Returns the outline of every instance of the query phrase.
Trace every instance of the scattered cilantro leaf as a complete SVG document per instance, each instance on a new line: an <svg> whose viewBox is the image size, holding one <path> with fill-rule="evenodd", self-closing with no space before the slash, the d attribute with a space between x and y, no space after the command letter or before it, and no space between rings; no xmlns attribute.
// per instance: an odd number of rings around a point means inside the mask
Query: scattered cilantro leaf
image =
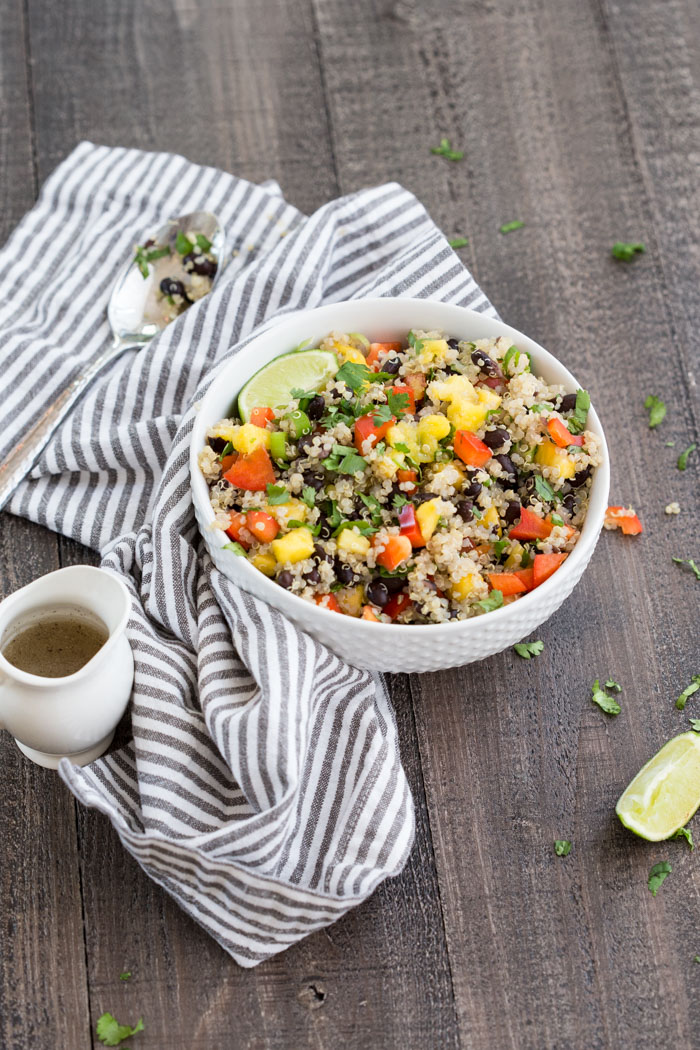
<svg viewBox="0 0 700 1050"><path fill-rule="evenodd" d="M685 471L687 467L687 462L690 455L693 452L697 449L697 444L693 443L684 450L678 458L677 463L677 467L679 471Z"/></svg>
<svg viewBox="0 0 700 1050"><path fill-rule="evenodd" d="M554 845L556 856L566 856L570 853L572 845L571 840L555 840Z"/></svg>
<svg viewBox="0 0 700 1050"><path fill-rule="evenodd" d="M202 253L206 253L210 251L212 244L210 240L204 235L198 232L195 237L196 244Z"/></svg>
<svg viewBox="0 0 700 1050"><path fill-rule="evenodd" d="M586 390L579 388L576 394L576 401L574 411L572 416L569 420L567 425L569 430L572 434L578 434L584 432L586 425L588 412L591 404L590 396Z"/></svg>
<svg viewBox="0 0 700 1050"><path fill-rule="evenodd" d="M536 413L539 413L543 411L552 411L552 404L535 404L529 407L528 411Z"/></svg>
<svg viewBox="0 0 700 1050"><path fill-rule="evenodd" d="M340 523L333 533L333 537L337 537L340 533L346 529L356 529L363 536L367 536L372 535L378 531L378 528L371 523L362 519L345 520Z"/></svg>
<svg viewBox="0 0 700 1050"><path fill-rule="evenodd" d="M668 447L674 447L676 443L675 440L665 441L665 446Z"/></svg>
<svg viewBox="0 0 700 1050"><path fill-rule="evenodd" d="M509 545L511 541L506 537L505 537L498 540L493 544L495 557L498 559L500 558L504 551Z"/></svg>
<svg viewBox="0 0 700 1050"><path fill-rule="evenodd" d="M132 972L130 971L123 971L120 975L120 980L123 981L128 981L132 976Z"/></svg>
<svg viewBox="0 0 700 1050"><path fill-rule="evenodd" d="M194 245L186 236L182 231L178 231L176 238L176 251L183 256L191 253L194 249Z"/></svg>
<svg viewBox="0 0 700 1050"><path fill-rule="evenodd" d="M392 411L388 404L382 404L375 409L372 414L372 421L375 427L379 427L391 420L392 416Z"/></svg>
<svg viewBox="0 0 700 1050"><path fill-rule="evenodd" d="M550 502L554 501L555 495L554 491L548 481L543 477L539 475L535 475L535 488L538 495L546 502Z"/></svg>
<svg viewBox="0 0 700 1050"><path fill-rule="evenodd" d="M644 244L640 243L616 242L611 249L611 253L616 260L628 262L632 260L636 254L640 254L645 252L645 248Z"/></svg>
<svg viewBox="0 0 700 1050"><path fill-rule="evenodd" d="M406 505L410 502L402 493L396 493L393 498L392 505L395 509L399 509Z"/></svg>
<svg viewBox="0 0 700 1050"><path fill-rule="evenodd" d="M655 897L660 887L666 878L672 871L671 863L663 861L656 864L651 868L648 879L648 887L653 896Z"/></svg>
<svg viewBox="0 0 700 1050"><path fill-rule="evenodd" d="M268 483L266 487L267 497L267 502L273 506L285 504L290 500L290 493L284 485L276 485Z"/></svg>
<svg viewBox="0 0 700 1050"><path fill-rule="evenodd" d="M544 644L540 639L532 642L520 643L515 644L513 648L518 655L523 658L528 660L535 656L539 655L544 650Z"/></svg>
<svg viewBox="0 0 700 1050"><path fill-rule="evenodd" d="M404 392L397 392L389 391L387 395L388 404L391 414L399 418L405 414L409 407L409 395Z"/></svg>
<svg viewBox="0 0 700 1050"><path fill-rule="evenodd" d="M111 1013L107 1012L98 1018L96 1026L96 1032L99 1039L104 1045L112 1047L116 1046L124 1040L143 1030L144 1030L143 1019L140 1017L135 1026L123 1025L119 1024Z"/></svg>
<svg viewBox="0 0 700 1050"><path fill-rule="evenodd" d="M362 389L364 385L376 381L376 374L372 372L370 368L362 364L346 361L339 369L334 377L336 381L343 381L356 394Z"/></svg>
<svg viewBox="0 0 700 1050"><path fill-rule="evenodd" d="M225 457L229 455L234 451L232 443L229 440L225 445L218 457L220 463Z"/></svg>
<svg viewBox="0 0 700 1050"><path fill-rule="evenodd" d="M316 492L310 485L303 488L301 495L301 500L311 509L315 506Z"/></svg>
<svg viewBox="0 0 700 1050"><path fill-rule="evenodd" d="M564 522L560 515L551 512L550 516L550 520L554 526L563 526Z"/></svg>
<svg viewBox="0 0 700 1050"><path fill-rule="evenodd" d="M510 373L509 366L512 359L516 367L519 361L520 352L516 346L512 345L506 352L502 361L502 365L501 366L504 374L509 375Z"/></svg>
<svg viewBox="0 0 700 1050"><path fill-rule="evenodd" d="M290 519L287 524L290 529L303 527L309 530L314 536L318 536L320 534L321 526L320 522L312 526L311 524L295 519Z"/></svg>
<svg viewBox="0 0 700 1050"><path fill-rule="evenodd" d="M417 338L412 330L408 334L407 339L408 343L413 349L416 353L420 353L423 348L423 341Z"/></svg>
<svg viewBox="0 0 700 1050"><path fill-rule="evenodd" d="M458 161L462 159L464 155L463 151L455 150L452 148L448 138L444 137L440 140L440 145L437 147L431 147L431 154L442 156L451 161Z"/></svg>
<svg viewBox="0 0 700 1050"><path fill-rule="evenodd" d="M500 590L494 589L488 597L477 602L476 604L485 612L493 611L503 605L503 595Z"/></svg>
<svg viewBox="0 0 700 1050"><path fill-rule="evenodd" d="M450 247L454 250L462 248L469 244L468 238L464 237L458 237L448 241Z"/></svg>
<svg viewBox="0 0 700 1050"><path fill-rule="evenodd" d="M231 551L236 555L246 557L246 550L242 547L240 543L234 541L224 545L222 549Z"/></svg>
<svg viewBox="0 0 700 1050"><path fill-rule="evenodd" d="M525 223L519 220L515 220L504 224L499 227L499 232L502 234L506 234L514 231L524 227Z"/></svg>
<svg viewBox="0 0 700 1050"><path fill-rule="evenodd" d="M673 556L672 561L678 564L687 564L694 574L699 581L700 579L700 569L697 565L693 559L685 559L674 557Z"/></svg>
<svg viewBox="0 0 700 1050"><path fill-rule="evenodd" d="M694 962L699 963L700 963L700 955L696 955L693 960Z"/></svg>
<svg viewBox="0 0 700 1050"><path fill-rule="evenodd" d="M645 400L644 404L649 413L649 420L648 422L649 428L654 428L662 422L666 415L667 409L665 403L660 399L654 395L649 395Z"/></svg>
<svg viewBox="0 0 700 1050"><path fill-rule="evenodd" d="M689 845L692 852L694 849L694 843L692 833L690 829L686 827L682 827L672 836L672 840L673 839L685 838Z"/></svg>
<svg viewBox="0 0 700 1050"><path fill-rule="evenodd" d="M684 710L688 699L696 692L700 689L700 675L694 675L690 683L677 699L675 705L678 710Z"/></svg>
<svg viewBox="0 0 700 1050"><path fill-rule="evenodd" d="M363 457L357 454L354 448L340 445L335 445L332 454L323 461L323 465L330 471L334 471L340 473L353 474L367 467L367 463Z"/></svg>
<svg viewBox="0 0 700 1050"><path fill-rule="evenodd" d="M621 712L621 707L615 698L607 693L601 687L597 678L592 687L592 699L606 714L617 715Z"/></svg>
<svg viewBox="0 0 700 1050"><path fill-rule="evenodd" d="M696 732L700 733L700 719L690 718L689 721L691 725L692 730Z"/></svg>
<svg viewBox="0 0 700 1050"><path fill-rule="evenodd" d="M609 689L619 693L622 691L622 687L615 681L609 678L605 683L605 689Z"/></svg>
<svg viewBox="0 0 700 1050"><path fill-rule="evenodd" d="M370 511L372 523L377 526L381 526L383 520L382 515L382 510L381 505L376 497L367 494L361 493L360 498L365 505Z"/></svg>
<svg viewBox="0 0 700 1050"><path fill-rule="evenodd" d="M148 248L138 244L135 249L135 255L133 261L137 266L145 280L150 273L148 264L160 258L171 255L169 247L152 247Z"/></svg>

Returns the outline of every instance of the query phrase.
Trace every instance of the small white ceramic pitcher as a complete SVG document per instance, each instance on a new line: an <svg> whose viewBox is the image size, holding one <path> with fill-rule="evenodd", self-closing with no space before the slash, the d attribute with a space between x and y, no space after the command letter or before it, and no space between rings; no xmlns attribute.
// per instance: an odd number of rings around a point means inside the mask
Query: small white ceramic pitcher
<svg viewBox="0 0 700 1050"><path fill-rule="evenodd" d="M133 655L125 632L130 610L130 594L118 577L105 570L89 566L73 566L51 572L12 594L0 604L0 644L14 622L52 606L76 606L100 618L108 632L108 638L96 654L78 671L65 677L49 678L28 673L14 666L0 653L0 725L13 735L20 750L36 764L55 769L63 756L78 765L85 765L100 756L109 746L130 697L134 673Z"/></svg>

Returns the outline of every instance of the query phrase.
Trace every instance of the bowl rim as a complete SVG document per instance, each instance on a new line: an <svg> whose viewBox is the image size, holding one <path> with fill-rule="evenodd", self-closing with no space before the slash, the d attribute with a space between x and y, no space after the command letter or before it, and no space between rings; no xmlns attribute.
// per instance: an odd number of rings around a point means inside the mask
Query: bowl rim
<svg viewBox="0 0 700 1050"><path fill-rule="evenodd" d="M199 447L194 446L199 440L207 403L240 362L240 353L253 358L256 347L280 332L287 322L299 324L307 319L321 318L347 306L382 308L388 303L393 310L399 304L443 309L459 318L465 326L471 321L487 322L500 329L500 334L526 343L536 362L550 364L563 374L560 383L573 393L581 386L559 359L531 337L497 318L458 304L416 297L388 296L351 299L295 311L264 322L261 331L251 333L240 352L223 360L197 405L198 410L190 438L190 477L193 500L208 525L212 527L215 517L208 496L208 487L198 465ZM576 572L582 561L587 562L601 532L609 492L610 470L609 450L601 422L595 408L590 406L587 427L599 437L602 462L594 471L588 511L577 543L562 566L539 587L523 595L516 601L485 613L491 623L504 625L516 615L515 610L522 612L533 608ZM409 630L415 635L416 628L435 633L449 628L452 632L483 624L483 615L466 619L430 624L401 624L367 621L359 617L343 617L354 625L351 629L364 631L376 639L378 630L395 634ZM306 615L338 618L338 613L310 602L291 592L284 593ZM270 604L278 586L245 559L241 559L240 568L244 576L249 572L263 593L270 587ZM238 391L256 372L266 366L267 362L248 372L232 385L234 402ZM211 528L209 539L220 540L216 545L221 549L228 540L219 529ZM289 352L283 349L269 361Z"/></svg>

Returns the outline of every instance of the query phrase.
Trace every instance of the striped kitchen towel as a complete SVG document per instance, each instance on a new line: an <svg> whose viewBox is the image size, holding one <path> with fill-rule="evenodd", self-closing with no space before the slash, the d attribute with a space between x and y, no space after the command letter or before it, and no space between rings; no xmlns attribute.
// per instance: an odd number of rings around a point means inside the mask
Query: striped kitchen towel
<svg viewBox="0 0 700 1050"><path fill-rule="evenodd" d="M217 213L225 227L233 254L213 294L195 305L142 351L128 351L101 375L57 432L13 497L8 509L101 551L102 563L126 581L133 599L129 633L136 664L129 743L82 770L63 760L60 774L78 798L108 815L127 850L242 966L252 966L334 920L367 897L383 879L402 870L415 828L411 796L400 761L395 720L382 680L348 666L274 610L238 589L213 568L199 541L188 484L188 444L197 403L217 366L245 345L256 328L283 312L366 295L437 297L492 313L492 308L416 199L396 183L362 191L327 204L308 219L285 202L275 184L259 186L175 156L81 144L48 180L36 205L0 252L0 325L5 396L0 410L0 458L4 456L74 375L111 340L105 310L118 271L141 236L175 215L206 208Z"/></svg>

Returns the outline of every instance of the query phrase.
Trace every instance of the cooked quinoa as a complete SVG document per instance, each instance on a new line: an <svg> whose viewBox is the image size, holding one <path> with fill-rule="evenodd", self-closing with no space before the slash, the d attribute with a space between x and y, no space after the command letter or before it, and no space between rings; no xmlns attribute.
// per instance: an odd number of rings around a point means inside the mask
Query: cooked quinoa
<svg viewBox="0 0 700 1050"><path fill-rule="evenodd" d="M602 462L596 435L585 429L589 395L548 384L532 372L530 357L505 338L472 341L450 338L439 332L413 330L400 342L372 343L362 335L331 332L319 347L338 356L339 372L319 391L297 391L284 407L255 409L248 424L225 418L210 428L198 461L208 485L216 526L227 532L233 553L247 557L260 571L298 596L344 614L387 623L424 624L467 619L518 599L553 574L575 545L586 514L593 471Z"/></svg>

